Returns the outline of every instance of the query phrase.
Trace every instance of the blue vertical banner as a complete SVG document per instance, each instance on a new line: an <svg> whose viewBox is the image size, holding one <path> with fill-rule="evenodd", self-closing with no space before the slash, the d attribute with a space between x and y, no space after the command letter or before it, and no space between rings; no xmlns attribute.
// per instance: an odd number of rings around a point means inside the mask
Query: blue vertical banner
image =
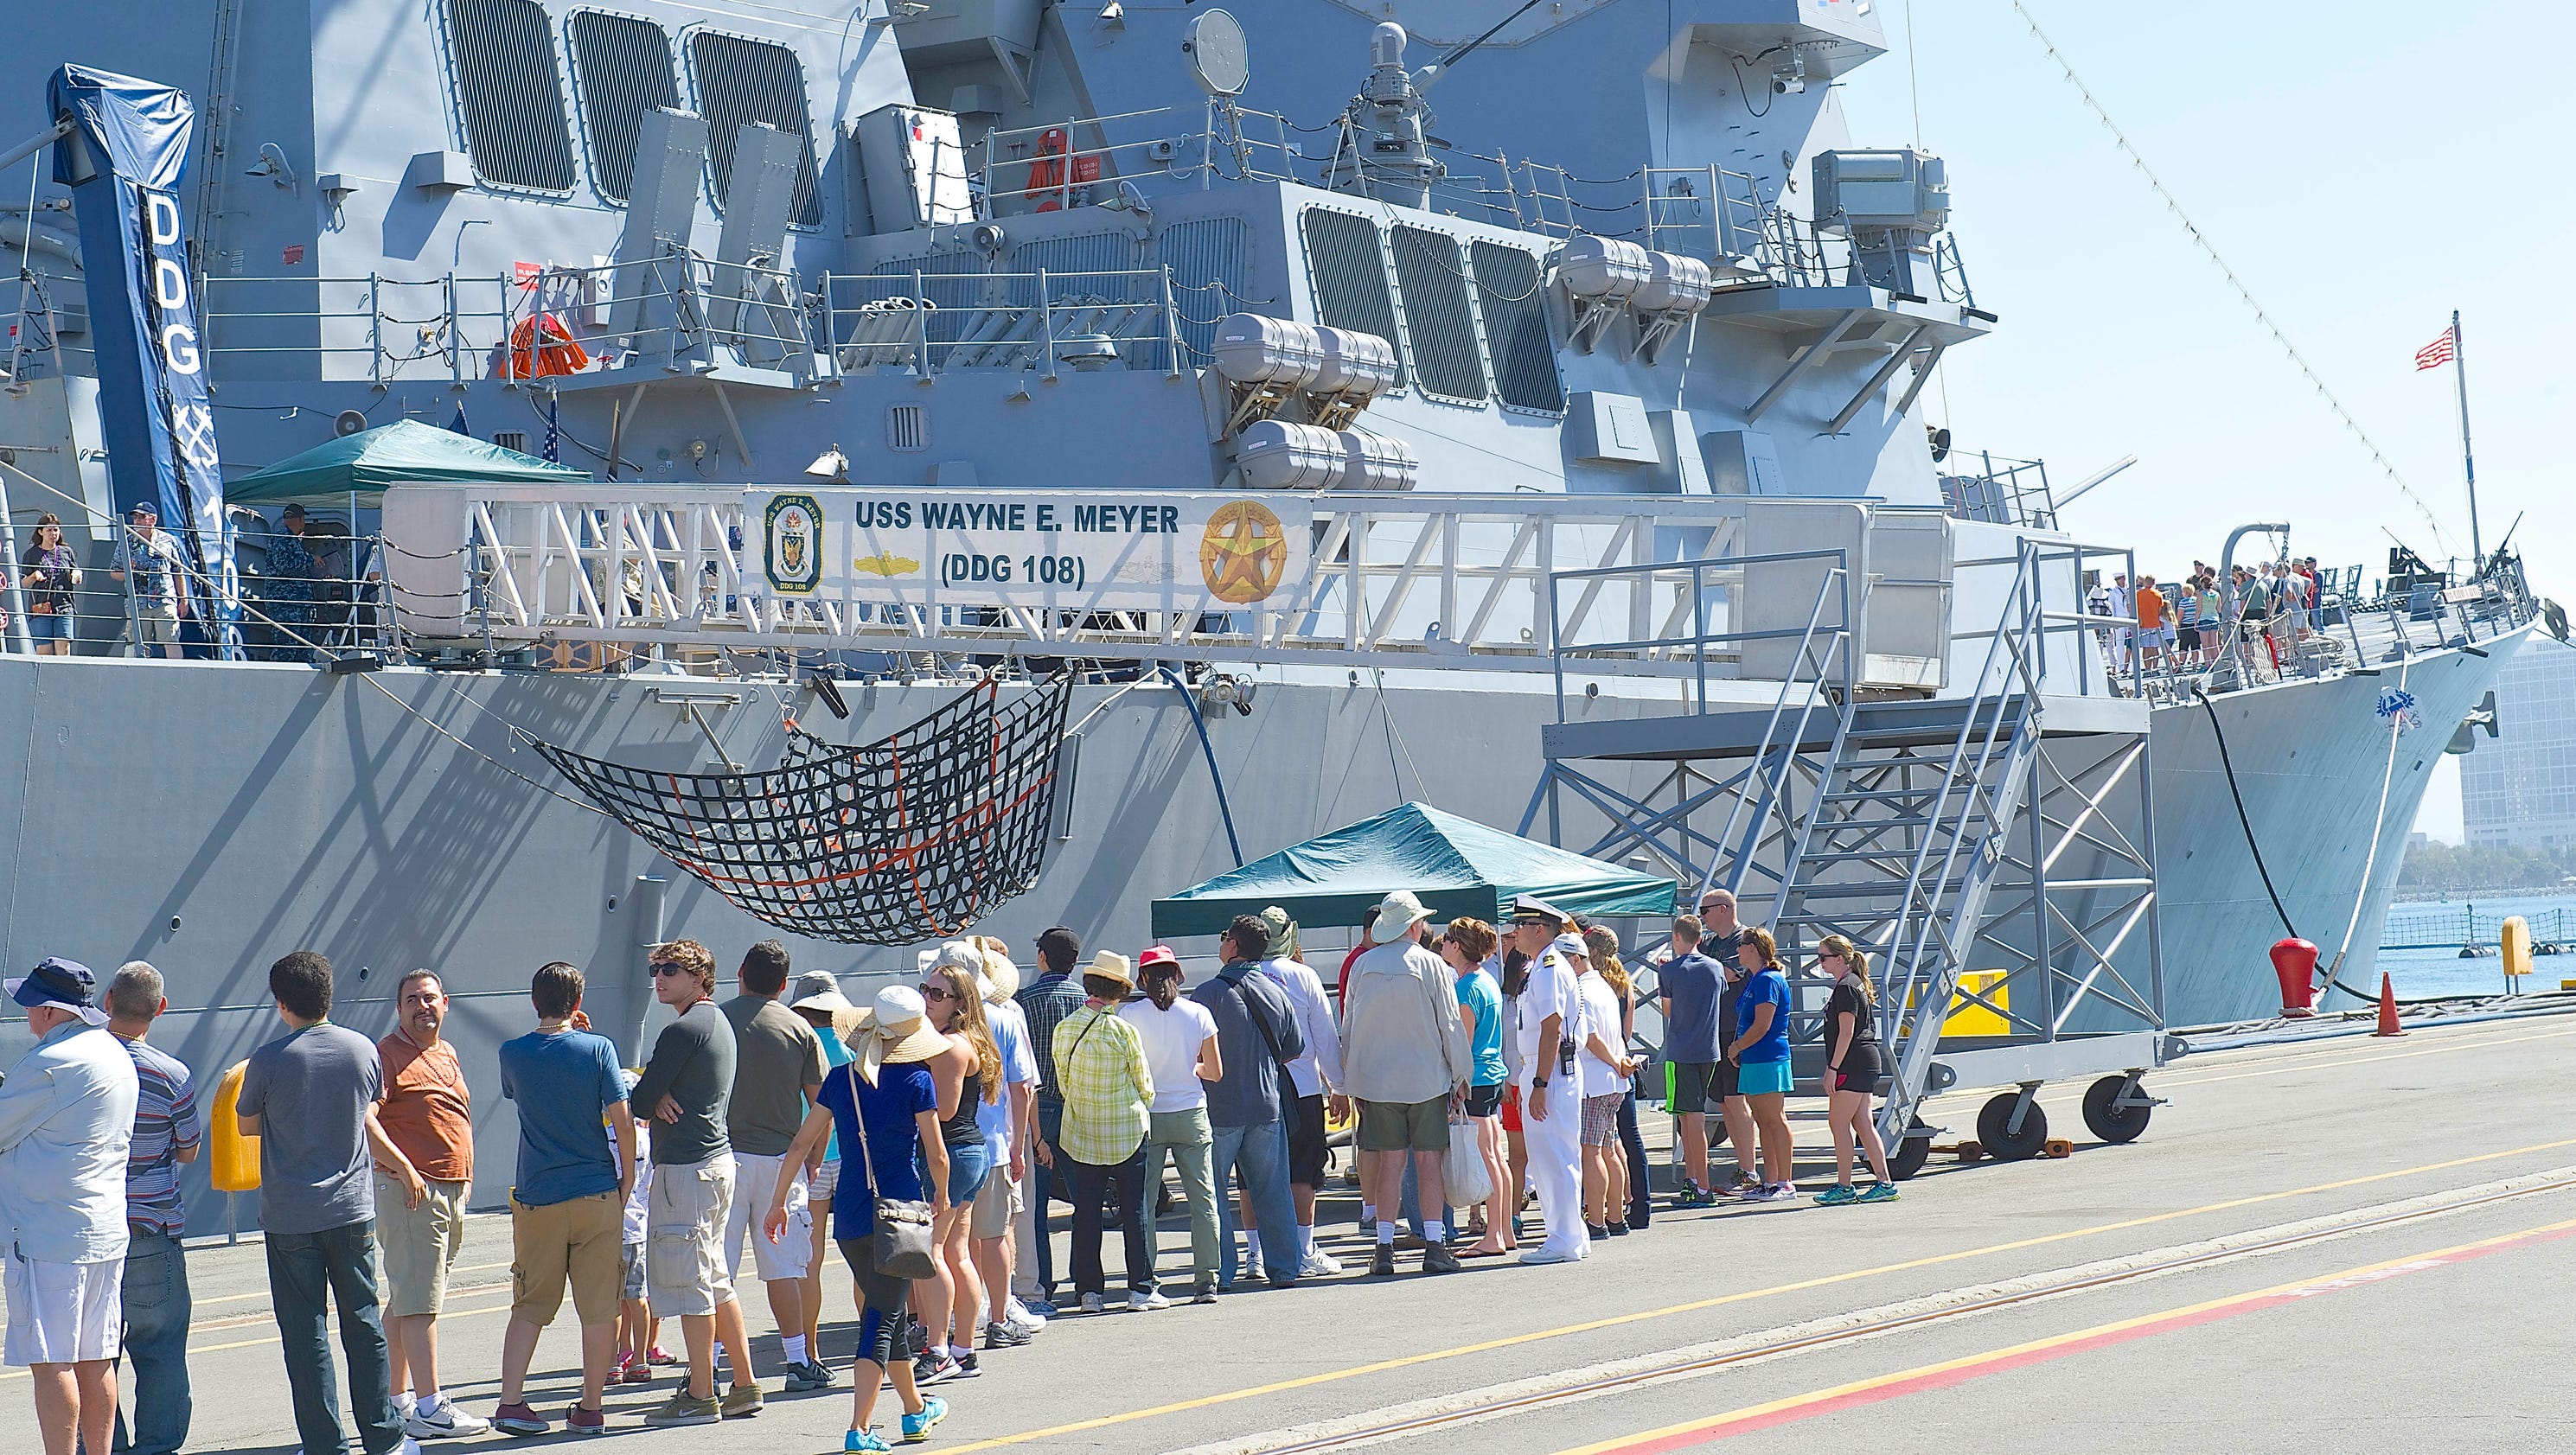
<svg viewBox="0 0 2576 1455"><path fill-rule="evenodd" d="M194 124L193 106L178 88L67 64L48 83L48 112L73 126L54 146L53 179L70 188L80 237L99 380L99 408L120 532L133 505L148 500L181 539L189 568L188 613L229 658L239 646L239 601L224 514L222 481L203 342L179 194Z"/></svg>

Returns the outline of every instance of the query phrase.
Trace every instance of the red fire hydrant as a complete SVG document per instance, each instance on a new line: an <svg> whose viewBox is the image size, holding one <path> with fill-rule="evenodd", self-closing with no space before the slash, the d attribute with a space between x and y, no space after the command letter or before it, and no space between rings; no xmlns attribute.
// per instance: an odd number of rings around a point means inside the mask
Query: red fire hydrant
<svg viewBox="0 0 2576 1455"><path fill-rule="evenodd" d="M2269 954L2280 983L2283 1017L2307 1017L2313 1014L2313 972L2320 953L2317 946L2303 939L2285 937L2270 948Z"/></svg>

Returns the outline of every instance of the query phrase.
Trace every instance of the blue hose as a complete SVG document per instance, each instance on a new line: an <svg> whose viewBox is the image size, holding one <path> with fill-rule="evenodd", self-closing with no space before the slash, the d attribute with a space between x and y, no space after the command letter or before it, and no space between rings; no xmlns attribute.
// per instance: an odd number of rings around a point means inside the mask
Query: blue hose
<svg viewBox="0 0 2576 1455"><path fill-rule="evenodd" d="M1180 676L1170 666L1160 666L1158 672L1180 695L1193 723L1207 763L1223 823L1236 867L1241 868L1245 862L1232 818L1224 784L1205 724L1194 694Z"/></svg>

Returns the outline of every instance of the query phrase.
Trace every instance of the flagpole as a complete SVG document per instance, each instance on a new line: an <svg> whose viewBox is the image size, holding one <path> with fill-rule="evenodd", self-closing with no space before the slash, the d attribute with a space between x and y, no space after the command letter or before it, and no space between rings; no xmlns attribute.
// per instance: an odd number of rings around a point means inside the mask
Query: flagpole
<svg viewBox="0 0 2576 1455"><path fill-rule="evenodd" d="M2457 381L2464 470L2472 538L2473 570L2483 575L2484 563L2479 528L2465 376L2464 346L2461 337L2459 312L2455 309L2452 324L2453 362Z"/></svg>

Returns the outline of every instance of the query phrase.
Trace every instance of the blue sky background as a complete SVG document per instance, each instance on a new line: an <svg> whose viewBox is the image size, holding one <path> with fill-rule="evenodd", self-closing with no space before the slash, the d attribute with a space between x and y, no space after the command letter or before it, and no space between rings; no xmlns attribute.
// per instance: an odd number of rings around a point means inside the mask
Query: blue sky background
<svg viewBox="0 0 2576 1455"><path fill-rule="evenodd" d="M2415 371L2411 356L2462 310L2486 544L2527 511L2515 540L2543 594L2576 598L2576 501L2569 490L2570 358L2576 346L2576 9L2484 3L2252 6L2181 0L2148 7L2026 0L2029 10L2206 235L2441 521L2441 554L2468 552L2452 373ZM1907 47L1918 79L1922 145L1948 159L1957 234L1980 305L2002 315L1993 337L1952 353L1925 399L1962 446L2045 460L2061 489L2128 453L2140 463L2068 510L2065 525L2093 542L2135 544L2142 569L2164 577L2216 554L2230 526L2259 518L2289 519L2297 554L2384 567L2389 528L2432 557L2435 531L2339 423L2085 108L2007 0L1911 0L1876 0L1892 52L1845 78L1841 98L1859 145L1898 144L1914 136ZM2452 840L2459 835L2456 775L2446 763L2417 826Z"/></svg>

